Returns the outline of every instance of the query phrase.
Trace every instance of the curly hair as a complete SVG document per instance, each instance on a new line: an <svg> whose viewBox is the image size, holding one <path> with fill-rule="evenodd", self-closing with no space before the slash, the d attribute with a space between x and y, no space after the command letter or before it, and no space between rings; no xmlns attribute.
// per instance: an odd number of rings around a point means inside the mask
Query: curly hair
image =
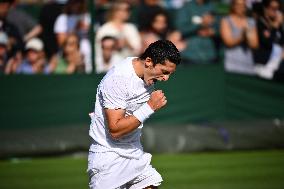
<svg viewBox="0 0 284 189"><path fill-rule="evenodd" d="M167 40L158 40L157 42L151 43L145 51L139 58L143 60L146 60L146 58L151 58L153 62L154 65L159 64L157 63L164 64L166 60L167 60L177 65L180 64L181 60L180 54L178 50L174 44L171 41Z"/></svg>

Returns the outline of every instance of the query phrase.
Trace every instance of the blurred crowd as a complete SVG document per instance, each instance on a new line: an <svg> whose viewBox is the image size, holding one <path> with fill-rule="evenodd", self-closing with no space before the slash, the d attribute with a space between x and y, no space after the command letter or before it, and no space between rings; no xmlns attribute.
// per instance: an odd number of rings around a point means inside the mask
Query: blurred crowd
<svg viewBox="0 0 284 189"><path fill-rule="evenodd" d="M254 75L267 79L272 79L276 73L284 74L283 53L284 35L283 24L284 20L281 0L221 0L217 1L201 0L95 0L94 21L93 25L87 0L48 0L41 6L38 19L32 17L20 8L17 0L0 0L0 74L57 74L92 73L92 43L94 44L95 60L95 73L103 73L107 71L116 63L129 56L139 56L149 44L160 39L167 39L173 42L181 52L183 65L200 64L211 64L224 62L225 71L243 74ZM225 5L227 11L223 13L217 5ZM92 28L95 32L95 38L93 43L90 36Z"/></svg>

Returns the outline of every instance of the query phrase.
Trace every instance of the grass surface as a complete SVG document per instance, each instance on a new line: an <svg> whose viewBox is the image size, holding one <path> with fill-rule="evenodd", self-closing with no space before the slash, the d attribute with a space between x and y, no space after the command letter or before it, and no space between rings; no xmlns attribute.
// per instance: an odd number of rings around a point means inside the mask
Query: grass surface
<svg viewBox="0 0 284 189"><path fill-rule="evenodd" d="M199 153L175 155L160 155L154 154L152 162L153 166L160 172L164 179L161 189L253 189L284 189L284 151L257 151L255 152ZM0 161L0 189L87 189L88 178L85 172L87 162L85 158L60 157L60 158L21 159L19 160L15 159L7 161Z"/></svg>

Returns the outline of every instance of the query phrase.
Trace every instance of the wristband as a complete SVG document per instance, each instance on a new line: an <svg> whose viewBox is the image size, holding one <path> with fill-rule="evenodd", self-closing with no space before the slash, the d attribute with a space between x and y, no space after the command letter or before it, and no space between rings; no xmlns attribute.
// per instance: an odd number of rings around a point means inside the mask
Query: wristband
<svg viewBox="0 0 284 189"><path fill-rule="evenodd" d="M142 123L151 116L154 112L154 110L147 104L149 103L144 103L146 104L143 104L140 108L133 112L133 116L134 116Z"/></svg>

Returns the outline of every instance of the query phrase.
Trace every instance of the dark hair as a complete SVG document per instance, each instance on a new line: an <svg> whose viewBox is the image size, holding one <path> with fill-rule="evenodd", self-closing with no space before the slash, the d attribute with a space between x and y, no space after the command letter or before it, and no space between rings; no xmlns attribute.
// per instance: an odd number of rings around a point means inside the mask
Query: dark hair
<svg viewBox="0 0 284 189"><path fill-rule="evenodd" d="M0 3L7 3L11 4L14 3L15 0L0 0Z"/></svg>
<svg viewBox="0 0 284 189"><path fill-rule="evenodd" d="M64 7L64 8L63 12L67 14L67 15L76 14L82 14L87 12L87 7L86 0L68 0ZM74 12L74 8L76 8L76 12Z"/></svg>
<svg viewBox="0 0 284 189"><path fill-rule="evenodd" d="M168 13L164 10L160 10L156 12L150 17L152 18L147 29L149 31L156 32L154 33L158 34L160 39L166 39L166 36L168 32L172 29L170 23L170 21ZM156 20L156 18L159 16L163 16L165 17L167 26L166 27L164 31L160 32L161 31L156 31L153 27L153 25Z"/></svg>
<svg viewBox="0 0 284 189"><path fill-rule="evenodd" d="M105 41L106 40L112 40L117 41L117 38L112 36L106 35L108 36L104 36L101 40L101 42Z"/></svg>
<svg viewBox="0 0 284 189"><path fill-rule="evenodd" d="M181 60L180 54L178 50L174 44L171 41L167 40L159 40L155 42L150 44L148 48L145 51L140 57L140 59L144 60L147 58L151 58L153 62L154 65L159 64L157 63L163 64L167 60L177 65L180 64Z"/></svg>
<svg viewBox="0 0 284 189"><path fill-rule="evenodd" d="M116 49L117 47L117 45L118 41L116 37L110 36L104 36L101 40L101 46L103 49L103 44L106 40L110 40L114 41L114 45Z"/></svg>
<svg viewBox="0 0 284 189"><path fill-rule="evenodd" d="M271 2L276 1L280 6L281 4L279 0L263 0L262 3L263 7L269 7L271 3Z"/></svg>

